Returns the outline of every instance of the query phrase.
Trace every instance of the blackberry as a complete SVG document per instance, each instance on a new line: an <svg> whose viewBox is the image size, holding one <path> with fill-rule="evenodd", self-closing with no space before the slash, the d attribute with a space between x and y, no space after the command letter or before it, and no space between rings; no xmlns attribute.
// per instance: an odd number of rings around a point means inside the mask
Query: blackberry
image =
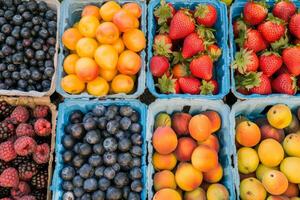
<svg viewBox="0 0 300 200"><path fill-rule="evenodd" d="M36 199L37 200L46 200L47 198L47 190L43 189L41 190L34 190L32 193L32 194Z"/></svg>
<svg viewBox="0 0 300 200"><path fill-rule="evenodd" d="M0 187L0 198L4 198L12 196L10 194L10 188Z"/></svg>
<svg viewBox="0 0 300 200"><path fill-rule="evenodd" d="M13 136L14 134L14 126L11 122L7 121L2 121L4 122L0 122L0 141L3 141Z"/></svg>
<svg viewBox="0 0 300 200"><path fill-rule="evenodd" d="M38 145L45 143L50 144L51 138L49 137L37 137L39 136L35 137L35 141L36 141Z"/></svg>
<svg viewBox="0 0 300 200"><path fill-rule="evenodd" d="M1 102L0 100L0 119L2 120L9 116L12 112L14 108L15 107L11 105L7 103L8 102L2 100Z"/></svg>
<svg viewBox="0 0 300 200"><path fill-rule="evenodd" d="M1 160L0 161L0 174L6 169L10 167L9 164Z"/></svg>
<svg viewBox="0 0 300 200"><path fill-rule="evenodd" d="M47 188L48 180L48 170L41 170L43 171L39 171L36 175L32 177L31 181L31 185L38 189L40 189Z"/></svg>
<svg viewBox="0 0 300 200"><path fill-rule="evenodd" d="M18 156L11 162L12 166L17 167L23 163L30 161L32 159L28 156Z"/></svg>
<svg viewBox="0 0 300 200"><path fill-rule="evenodd" d="M38 170L37 164L33 162L29 162L31 161L22 163L18 166L18 170L19 176L21 180L30 180L33 176L37 174Z"/></svg>

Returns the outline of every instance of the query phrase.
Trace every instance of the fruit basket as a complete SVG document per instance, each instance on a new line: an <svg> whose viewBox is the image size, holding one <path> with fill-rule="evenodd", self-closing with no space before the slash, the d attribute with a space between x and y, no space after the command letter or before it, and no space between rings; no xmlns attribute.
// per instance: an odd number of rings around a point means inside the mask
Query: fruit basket
<svg viewBox="0 0 300 200"><path fill-rule="evenodd" d="M34 37L31 34L30 37L26 36L27 42L23 41L24 48L19 46L24 52L19 51L12 55L18 54L20 57L14 56L18 60L14 60L9 56L4 54L3 60L3 64L1 61L1 73L6 71L6 79L2 75L0 94L10 96L29 96L36 97L49 96L53 94L55 90L56 80L56 74L58 51L58 31L55 33L50 33L55 35L56 42L51 36L51 42L47 43L45 38L37 38L45 43L45 49L42 48L41 42L36 45L32 46ZM55 26L58 30L60 15L60 3L56 0L37 0L37 2L45 2L49 8L43 8L46 9L50 9L56 12L56 17L57 19L56 24L51 24L51 26ZM43 58L39 57L38 59L34 58L36 52L38 52L43 50L42 54ZM45 69L46 63L50 68L47 75L44 74ZM31 70L32 66L38 77L32 77ZM18 33L18 30L14 36L20 40L20 29ZM19 68L22 64L24 69L26 69L24 74ZM49 33L50 32L46 32L47 35L46 38L50 38ZM38 65L38 61L43 62L42 65ZM10 60L5 61L5 56L6 58L10 57ZM11 69L7 70L9 65L12 65ZM17 44L22 44L22 41L18 41ZM34 63L30 64L29 61L31 61L34 60ZM50 46L51 48L51 56L49 53ZM43 69L37 69L37 67L43 67ZM15 37L12 42L16 43ZM46 81L44 86L42 80ZM36 88L37 84L39 85L39 89ZM3 57L4 49L1 53ZM21 55L22 62L19 61ZM27 57L24 59L24 53ZM47 77L43 78L43 74ZM32 17L31 13L28 15ZM48 22L43 21L44 24ZM24 21L22 25L26 24ZM7 37L12 39L14 37ZM26 63L23 61L27 59ZM8 79L11 79L8 81L4 81ZM25 51L26 47L28 51ZM45 60L45 56L48 60ZM13 76L14 72L16 76ZM15 53L17 51L14 49ZM29 80L32 82L30 84ZM12 24L10 27L12 28Z"/></svg>
<svg viewBox="0 0 300 200"><path fill-rule="evenodd" d="M237 98L242 99L262 98L267 97L267 98L272 97L288 97L291 95L299 96L298 90L294 87L294 83L296 85L300 82L295 81L295 78L298 78L296 74L292 73L285 67L286 61L291 59L283 59L283 53L279 53L285 48L284 43L288 42L288 45L292 46L297 44L297 41L290 31L288 31L288 37L285 36L280 39L274 42L279 44L278 47L274 46L274 47L268 49L266 53L271 52L272 52L271 56L278 55L282 58L282 66L274 73L270 77L270 84L274 84L272 80L277 80L277 85L272 87L272 93L265 95L251 92L251 90L247 91L244 89L239 90L237 86L237 81L235 78L235 69L232 67L230 67L231 85L231 90ZM231 63L233 63L237 52L238 46L235 41L234 24L235 20L239 18L243 12L244 7L247 2L246 0L239 0L234 2L230 8L229 25L229 39ZM283 73L287 73L286 72L290 75L292 75L293 83L288 85L289 91L284 91L284 89L280 87L280 91L275 90L278 86L280 81L278 77ZM269 7L268 13L271 14L274 7L276 1L272 0L269 0L265 2ZM300 6L300 1L291 1L296 7L297 10ZM265 71L269 70L266 63L263 65ZM259 71L264 75L265 73L260 66ZM261 57L258 53L259 64L262 61ZM259 51L264 55L268 55L263 51ZM285 28L288 29L289 25L288 23ZM274 20L279 20L276 16ZM272 44L268 46L273 46L273 43ZM286 11L286 8L282 9ZM278 63L281 61L275 61ZM259 87L255 87L256 90ZM286 94L290 92L292 94ZM283 45L281 48L280 45Z"/></svg>
<svg viewBox="0 0 300 200"><path fill-rule="evenodd" d="M90 95L86 90L81 93L77 94L72 94L68 93L63 89L61 85L63 78L66 74L63 67L64 60L67 54L65 48L62 43L62 36L65 30L69 28L73 25L80 20L80 16L84 6L92 4L92 5L101 6L106 1L101 1L91 0L87 1L73 0L67 0L62 2L61 11L61 15L59 35L60 41L59 48L60 50L58 58L57 82L56 91L65 97L70 98L94 98L97 96ZM123 93L113 94L108 94L102 98L136 98L144 92L145 86L146 77L145 72L145 60L146 56L145 49L139 53L141 60L141 68L136 76L134 91L127 94ZM140 18L140 28L146 35L146 2L141 0L119 0L115 1L121 5L130 2L135 2L140 6L142 10L142 14Z"/></svg>
<svg viewBox="0 0 300 200"><path fill-rule="evenodd" d="M214 69L213 78L217 81L219 86L219 90L217 94L213 95L202 95L180 94L176 94L172 92L168 94L161 93L156 84L157 82L156 78L154 78L150 70L150 63L151 59L154 55L153 48L157 27L157 23L156 19L154 15L155 10L160 4L160 0L151 0L148 6L148 48L147 53L148 53L147 76L147 86L153 95L159 98L172 98L176 97L193 98L217 99L221 99L229 92L230 86L230 80L228 66L229 68L229 52L227 44L228 36L228 30L227 26L228 22L227 15L227 9L225 4L219 1L208 1L204 0L190 1L184 2L175 0L173 1L166 1L169 2L177 9L182 8L188 8L193 9L199 4L210 4L216 8L218 15L216 23L213 28L217 30L214 33L217 41L217 45L222 49L222 54L219 58L214 64Z"/></svg>
<svg viewBox="0 0 300 200"><path fill-rule="evenodd" d="M139 138L141 149L141 157L139 157L139 167L142 177L141 177L142 191L138 193L140 193L140 199L146 200L147 191L146 189L147 171L146 157L147 153L146 134L146 106L143 104L135 100L122 101L120 100L109 100L101 101L95 100L91 101L75 100L66 100L65 102L59 105L59 112L57 128L56 153L56 164L51 189L53 192L53 199L62 199L64 194L65 194L62 186L64 181L61 176L61 173L64 167L66 167L64 160L63 155L66 149L62 142L62 140L66 134L64 133L66 129L65 126L69 124L69 120L70 116L75 110L79 110L84 113L90 111L98 106L104 106L108 109L109 106L115 106L119 107L124 106L130 107L136 112L138 117L135 117L138 123L141 125L139 133ZM106 165L104 156L103 158L104 164ZM103 143L102 147L106 148ZM111 184L113 184L113 180L111 180ZM104 196L101 197L105 198ZM103 171L102 174L103 177Z"/></svg>
<svg viewBox="0 0 300 200"><path fill-rule="evenodd" d="M153 166L152 155L153 157L154 151L152 140L152 136L154 129L155 123L155 119L158 114L163 113L171 114L175 112L183 112L193 114L197 114L203 111L212 110L218 112L222 119L221 125L221 129L217 132L216 136L218 137L220 143L219 160L223 168L223 179L219 182L226 187L229 192L229 199L236 199L235 194L233 174L232 163L231 157L233 152L231 147L234 145L228 136L229 128L229 121L228 117L229 113L229 107L225 105L220 101L216 101L188 99L180 99L176 98L174 99L168 99L158 100L153 103L149 106L147 120L147 131L148 153L148 175L147 183L148 199L152 199L154 194L153 181L155 170ZM161 122L166 122L167 120L162 119Z"/></svg>
<svg viewBox="0 0 300 200"><path fill-rule="evenodd" d="M235 143L236 137L236 128L237 122L242 122L248 119L255 123L259 126L262 131L262 127L266 123L271 123L265 116L272 107L277 104L284 104L291 109L293 115L297 116L297 110L299 107L300 103L299 99L295 98L291 98L287 99L287 98L274 97L272 98L267 98L263 100L259 99L251 99L239 102L233 105L232 109L230 113L230 136L233 144ZM240 190L240 182L241 184L238 165L237 151L236 148L232 148L234 152L234 171L235 189L237 192L237 198L239 198L241 193ZM265 134L264 138L269 138L264 140L270 140L270 138L283 141L283 138L285 141L288 137L283 136L279 136L279 138L275 139L276 132L272 137L272 129L269 136L267 136L267 131L265 131L266 136ZM294 133L293 128L288 131L284 129L287 134ZM248 175L243 175L243 178L247 178ZM256 177L250 174L248 177ZM273 128L273 130L279 130L281 129ZM243 116L237 119L235 119L239 116ZM259 174L256 170L256 176ZM278 155L274 153L273 155ZM250 154L247 155L250 157ZM273 150L275 151L275 147Z"/></svg>

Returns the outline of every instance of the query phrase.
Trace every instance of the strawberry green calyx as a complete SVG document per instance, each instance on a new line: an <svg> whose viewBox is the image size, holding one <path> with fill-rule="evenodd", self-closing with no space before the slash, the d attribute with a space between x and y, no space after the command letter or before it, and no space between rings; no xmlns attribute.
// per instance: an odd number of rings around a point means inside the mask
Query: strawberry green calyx
<svg viewBox="0 0 300 200"><path fill-rule="evenodd" d="M175 52L175 50L172 54L173 56L172 65L175 65L179 63L184 63L185 61L185 60L182 55L181 52Z"/></svg>
<svg viewBox="0 0 300 200"><path fill-rule="evenodd" d="M246 32L248 28L246 23L241 19L239 19L235 22L237 23L237 28L239 32L239 36L241 33L244 37L246 34Z"/></svg>
<svg viewBox="0 0 300 200"><path fill-rule="evenodd" d="M195 10L194 16L197 17L201 18L201 19L205 18L208 13L209 13L209 9L207 5L205 5L201 4L197 6Z"/></svg>
<svg viewBox="0 0 300 200"><path fill-rule="evenodd" d="M247 32L251 30L252 29L247 29L247 26L245 30L243 29L240 31L238 36L235 40L235 44L236 42L241 49L243 47L245 42L247 39Z"/></svg>
<svg viewBox="0 0 300 200"><path fill-rule="evenodd" d="M287 33L287 29L285 33L285 34L278 40L277 41L270 44L272 48L274 51L278 51L285 48L289 46L289 38Z"/></svg>
<svg viewBox="0 0 300 200"><path fill-rule="evenodd" d="M159 34L162 34L169 33L169 27L167 23L165 22L161 24L158 30Z"/></svg>
<svg viewBox="0 0 300 200"><path fill-rule="evenodd" d="M218 46L214 45L210 45L208 48L208 53L211 58L214 62L218 60L222 53L222 51Z"/></svg>
<svg viewBox="0 0 300 200"><path fill-rule="evenodd" d="M161 78L158 79L158 83L157 85L161 92L162 93L166 94L171 93L176 93L175 88L174 90L176 79L172 79L172 77L167 77L165 73Z"/></svg>
<svg viewBox="0 0 300 200"><path fill-rule="evenodd" d="M240 51L236 53L234 62L232 64L232 68L236 70L238 70L239 73L244 74L245 74L247 70L247 67L249 64L250 66L253 61L252 55L253 51L250 51L246 49L241 49Z"/></svg>
<svg viewBox="0 0 300 200"><path fill-rule="evenodd" d="M214 34L215 30L216 29L208 28L202 25L199 25L196 27L196 31L200 38L201 38L208 42L213 44L213 43L217 42L216 41Z"/></svg>
<svg viewBox="0 0 300 200"><path fill-rule="evenodd" d="M277 17L276 17L271 13L269 13L267 19L267 20L279 25L286 25L287 23L283 20Z"/></svg>
<svg viewBox="0 0 300 200"><path fill-rule="evenodd" d="M262 74L262 72L250 72L244 75L238 75L235 77L236 83L237 88L246 88L248 90L253 89L251 88L258 87L260 84L261 80L260 78Z"/></svg>
<svg viewBox="0 0 300 200"><path fill-rule="evenodd" d="M272 51L266 51L262 53L262 56L266 56L275 55L279 57L281 57L281 56L278 52Z"/></svg>
<svg viewBox="0 0 300 200"><path fill-rule="evenodd" d="M266 2L265 0L256 1L252 0L249 1L252 2L253 2L264 7L266 10L267 12L269 7L270 7Z"/></svg>
<svg viewBox="0 0 300 200"><path fill-rule="evenodd" d="M202 95L212 95L215 88L215 85L208 81L203 80L202 83L201 87L200 88L201 92L199 93Z"/></svg>
<svg viewBox="0 0 300 200"><path fill-rule="evenodd" d="M154 55L164 56L168 58L170 58L172 53L171 48L171 44L166 44L164 40L161 40L157 42L153 45L154 53Z"/></svg>
<svg viewBox="0 0 300 200"><path fill-rule="evenodd" d="M172 11L170 7L166 4L165 0L161 0L161 5L154 10L154 15L158 20L158 25L161 25L167 22L168 20L168 19L172 18Z"/></svg>

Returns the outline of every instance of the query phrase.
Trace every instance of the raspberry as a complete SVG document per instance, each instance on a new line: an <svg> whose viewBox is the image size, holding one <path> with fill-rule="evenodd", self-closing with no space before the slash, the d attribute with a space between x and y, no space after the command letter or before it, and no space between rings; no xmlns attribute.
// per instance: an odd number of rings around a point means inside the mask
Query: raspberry
<svg viewBox="0 0 300 200"><path fill-rule="evenodd" d="M35 200L37 199L33 196L31 195L28 195L24 196L18 199L19 200Z"/></svg>
<svg viewBox="0 0 300 200"><path fill-rule="evenodd" d="M16 153L21 156L26 156L34 152L36 148L37 145L35 140L32 138L28 136L22 136L18 138L17 139L14 144L14 148Z"/></svg>
<svg viewBox="0 0 300 200"><path fill-rule="evenodd" d="M29 180L35 175L36 175L38 171L37 168L37 164L33 162L28 161L30 162L25 162L21 164L18 166L19 178L22 180L28 181Z"/></svg>
<svg viewBox="0 0 300 200"><path fill-rule="evenodd" d="M25 195L28 195L31 191L30 187L26 182L22 181L20 181L18 187L16 188L12 188L11 191L11 196L15 199L17 199Z"/></svg>
<svg viewBox="0 0 300 200"><path fill-rule="evenodd" d="M30 117L29 112L26 107L22 106L17 106L13 111L11 115L10 116L10 117L12 120L17 122L18 123L25 123L29 118Z"/></svg>
<svg viewBox="0 0 300 200"><path fill-rule="evenodd" d="M31 124L23 123L22 123L18 125L16 129L16 134L18 137L22 136L26 136L33 137L35 134L33 128Z"/></svg>
<svg viewBox="0 0 300 200"><path fill-rule="evenodd" d="M45 119L41 118L37 120L34 124L34 129L37 135L42 136L48 136L51 132L51 123Z"/></svg>
<svg viewBox="0 0 300 200"><path fill-rule="evenodd" d="M48 106L40 105L41 106L36 106L33 111L33 116L36 118L45 118L48 114L49 108Z"/></svg>
<svg viewBox="0 0 300 200"><path fill-rule="evenodd" d="M16 151L15 153L13 141L7 141L0 144L0 159L6 161L4 162L8 162L16 158L17 156Z"/></svg>
<svg viewBox="0 0 300 200"><path fill-rule="evenodd" d="M5 198L1 198L0 200L12 200L12 199L7 197Z"/></svg>
<svg viewBox="0 0 300 200"><path fill-rule="evenodd" d="M34 153L33 154L33 159L37 164L41 164L46 163L49 161L50 153L50 148L48 144L47 143L43 143L45 144L37 145L37 147Z"/></svg>
<svg viewBox="0 0 300 200"><path fill-rule="evenodd" d="M0 186L3 187L18 187L19 183L19 179L18 172L15 168L10 167L10 168L5 169L0 176Z"/></svg>

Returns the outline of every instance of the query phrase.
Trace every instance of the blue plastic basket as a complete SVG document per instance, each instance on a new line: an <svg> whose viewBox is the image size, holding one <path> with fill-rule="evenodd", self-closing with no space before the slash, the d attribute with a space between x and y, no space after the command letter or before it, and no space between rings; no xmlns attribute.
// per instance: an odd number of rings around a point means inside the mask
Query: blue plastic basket
<svg viewBox="0 0 300 200"><path fill-rule="evenodd" d="M236 46L234 38L233 25L234 20L238 17L240 16L243 11L244 6L247 2L247 0L236 0L234 4L231 6L230 11L229 34L230 48L230 52L231 62L235 61L234 60L235 55L236 51ZM236 97L240 99L245 99L262 98L271 97L269 98L276 97L291 97L291 95L281 94L275 94L265 95L255 94L245 95L240 93L236 90L234 74L234 70L231 66L230 68L231 74L231 90ZM267 4L271 7L275 4L275 0L266 0ZM293 1L297 7L298 8L300 8L300 1L295 0ZM300 96L300 94L299 93L294 96Z"/></svg>
<svg viewBox="0 0 300 200"><path fill-rule="evenodd" d="M155 33L156 35L156 21L153 13L155 8L160 4L160 0L151 0L148 6L148 47L147 54L148 52L147 75L147 86L150 92L155 96L159 98L174 98L178 97L185 98L193 98L216 99L221 99L229 92L230 88L229 63L230 63L228 45L227 47L228 35L228 28L227 9L226 5L218 0L189 0L185 1L179 0L167 0L167 2L171 2L175 7L177 9L181 7L189 8L193 9L199 4L210 4L216 7L218 14L218 19L216 24L214 28L216 29L216 37L218 44L222 50L222 55L218 61L214 65L214 76L219 84L219 93L216 95L201 95L179 94L163 94L159 92L155 85L153 77L151 73L149 64L151 59L153 55L152 49Z"/></svg>
<svg viewBox="0 0 300 200"><path fill-rule="evenodd" d="M228 190L230 194L230 200L235 200L236 194L234 188L234 180L232 162L231 157L233 153L233 144L231 139L228 135L230 127L229 124L229 117L230 108L221 101L217 101L196 99L163 99L157 100L149 106L147 117L147 131L148 153L148 177L147 182L148 199L152 199L153 195L153 176L155 172L152 162L153 149L152 142L152 136L154 129L154 124L156 115L163 112L170 114L184 110L189 109L190 114L197 114L203 111L209 110L213 110L218 112L222 119L222 124L221 128L216 135L219 139L220 145L219 160L224 170L224 175L221 183L225 185Z"/></svg>
<svg viewBox="0 0 300 200"><path fill-rule="evenodd" d="M230 114L230 131L231 143L235 144L235 128L236 124L235 121L235 117L236 117L240 115L246 116L248 118L252 119L256 117L262 116L261 114L267 106L271 106L277 104L285 104L291 108L294 112L300 105L300 99L293 97L288 98L274 97L275 98L261 99L252 99L235 103L232 108ZM239 193L240 180L238 170L237 157L237 153L236 148L232 148L234 152L233 156L234 158L234 172L235 188L237 192L237 199L239 199L240 191Z"/></svg>
<svg viewBox="0 0 300 200"><path fill-rule="evenodd" d="M58 59L57 74L56 91L66 98L96 98L96 96L90 95L86 92L79 94L70 94L64 91L61 86L61 81L65 73L63 69L63 62L65 57L64 52L64 47L62 43L62 35L66 29L70 27L75 23L80 20L81 12L84 6L91 4L99 6L103 4L106 0L64 0L61 5L61 14L59 30L59 50ZM142 94L145 89L146 75L145 71L146 61L146 53L144 49L140 54L142 59L142 66L140 71L138 75L137 82L136 80L137 87L134 93L130 94L125 94L123 93L107 95L100 98L136 98ZM114 0L121 5L130 2L136 2L141 6L142 10L142 15L140 19L140 23L141 29L146 35L146 18L147 8L146 1L140 0Z"/></svg>
<svg viewBox="0 0 300 200"><path fill-rule="evenodd" d="M147 166L146 159L147 153L146 130L146 125L147 107L143 104L136 100L108 100L102 101L94 100L90 101L78 100L67 100L59 105L57 125L56 134L56 143L55 154L56 152L55 163L56 163L54 172L53 176L51 189L53 193L53 200L58 200L62 199L63 191L61 187L62 184L62 180L60 176L61 171L64 166L63 157L62 159L62 154L65 150L61 142L61 140L64 134L64 128L68 123L69 115L75 110L80 110L84 112L91 110L94 106L99 105L103 105L107 106L112 105L123 106L125 105L130 106L140 114L140 122L142 126L142 135L143 141L142 148L143 152L142 159L142 172L143 176L142 179L142 183L144 187L141 193L141 199L146 200L147 192L146 187L147 181L146 183L147 177Z"/></svg>

